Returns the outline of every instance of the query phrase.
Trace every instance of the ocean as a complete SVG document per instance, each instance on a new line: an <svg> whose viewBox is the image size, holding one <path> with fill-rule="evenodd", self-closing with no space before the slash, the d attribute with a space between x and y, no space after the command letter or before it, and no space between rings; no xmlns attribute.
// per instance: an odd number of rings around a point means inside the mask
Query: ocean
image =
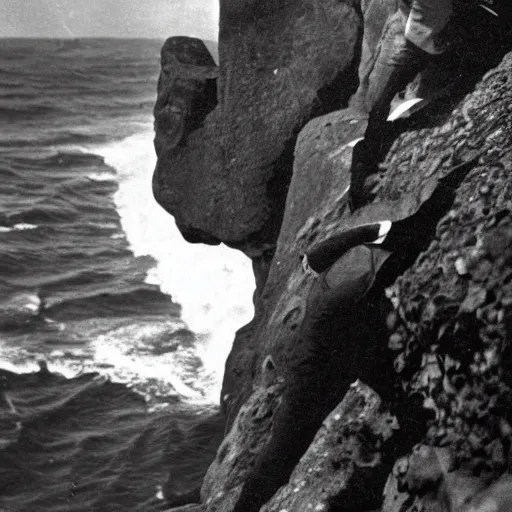
<svg viewBox="0 0 512 512"><path fill-rule="evenodd" d="M150 181L155 164L152 111L156 95L161 41L108 39L58 40L0 39L0 334L0 510L10 512L93 512L162 510L165 504L162 493L170 468L183 465L193 472L187 461L179 460L180 442L193 444L194 425L216 412L224 364L236 330L251 319L254 282L249 260L229 248L186 244L169 215L154 202Z"/></svg>

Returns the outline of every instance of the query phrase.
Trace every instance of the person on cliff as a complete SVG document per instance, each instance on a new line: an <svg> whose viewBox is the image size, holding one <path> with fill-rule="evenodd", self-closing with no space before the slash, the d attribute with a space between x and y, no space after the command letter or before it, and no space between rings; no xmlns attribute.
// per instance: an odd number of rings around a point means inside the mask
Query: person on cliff
<svg viewBox="0 0 512 512"><path fill-rule="evenodd" d="M485 72L500 61L504 54L510 50L512 30L512 3L508 0L399 0L399 6L406 20L403 37L381 41L381 47L371 77L380 77L370 81L367 97L367 105L369 109L368 123L363 140L354 147L351 170L351 185L349 191L349 205L352 211L368 202L368 189L373 184L365 182L369 176L378 172L378 163L381 159L384 139L387 131L386 124L393 98L410 84L417 75L428 67L436 66L448 57L455 56L468 67L470 75L480 68ZM465 75L461 75L456 80L464 80Z"/></svg>
<svg viewBox="0 0 512 512"><path fill-rule="evenodd" d="M302 258L302 265L305 271L316 276L308 293L304 314L297 336L297 352L302 352L290 365L285 378L286 388L272 421L272 435L267 445L258 453L253 467L247 478L233 512L257 512L289 478L295 466L313 439L323 420L343 397L352 382L359 378L372 387L384 398L392 395L391 362L383 364L389 357L386 346L382 341L386 337L385 319L390 310L383 293L384 275L393 274L394 253L401 259L418 253L410 247L419 243L423 246L429 235L417 223L423 215L419 214L396 223L386 220L363 224L342 232L311 248ZM419 228L422 235L421 239L410 235L410 228Z"/></svg>
<svg viewBox="0 0 512 512"><path fill-rule="evenodd" d="M288 359L285 374L286 386L272 420L272 434L266 446L257 453L233 512L258 512L282 485L286 484L295 466L310 444L325 418L344 396L351 383L359 378L373 388L383 399L391 402L395 399L390 354L385 341L389 335L386 320L392 306L383 291L415 261L420 252L426 249L435 235L438 222L454 203L454 192L486 149L482 149L451 168L443 177L423 186L420 190L404 195L400 200L378 210L362 210L351 226L312 246L301 259L303 269L316 275L308 292L301 323L294 341L295 352Z"/></svg>
<svg viewBox="0 0 512 512"><path fill-rule="evenodd" d="M370 83L368 93L368 102L371 107L365 137L369 141L378 141L384 128L390 109L391 102L396 94L404 89L415 77L419 73L438 59L448 48L448 36L447 29L453 14L453 0L400 0L400 7L406 18L404 37L401 41L395 41L390 45L385 45L381 49L381 54L376 62L381 80Z"/></svg>
<svg viewBox="0 0 512 512"><path fill-rule="evenodd" d="M370 82L367 97L367 102L370 108L368 122L364 138L354 149L349 196L350 207L353 211L364 204L363 190L366 178L374 172L381 153L382 138L386 131L386 123L392 101L396 94L400 92L422 71L447 50L447 29L453 14L453 0L400 0L400 7L406 18L404 37L399 40L395 38L390 42L383 41L377 61L372 74L381 78Z"/></svg>

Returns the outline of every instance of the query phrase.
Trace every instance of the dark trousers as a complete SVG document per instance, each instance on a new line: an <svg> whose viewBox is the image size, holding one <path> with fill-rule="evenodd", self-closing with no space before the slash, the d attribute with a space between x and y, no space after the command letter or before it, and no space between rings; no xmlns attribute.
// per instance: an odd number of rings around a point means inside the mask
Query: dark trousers
<svg viewBox="0 0 512 512"><path fill-rule="evenodd" d="M365 190L366 177L378 172L377 164L381 160L384 142L388 127L386 123L390 110L390 105L395 95L404 89L436 56L429 54L403 37L401 44L397 45L394 39L381 41L381 49L374 66L370 79L370 84L367 95L367 101L370 111L364 140L353 149L351 171L351 182L349 196L349 206L352 211L364 205L369 199Z"/></svg>
<svg viewBox="0 0 512 512"><path fill-rule="evenodd" d="M390 111L390 105L395 95L406 88L420 72L438 58L441 64L442 58L428 53L403 37L399 42L394 38L382 39L380 51L371 74L367 98L367 104L369 108L369 118L365 138L373 153L379 149L379 137L386 131L386 121ZM512 46L512 2L500 12L501 16L497 18L469 1L466 9L459 11L443 32L444 47L451 56L457 56L459 67L462 63L471 70L477 67L489 68L494 66ZM469 20L477 20L473 24Z"/></svg>
<svg viewBox="0 0 512 512"><path fill-rule="evenodd" d="M390 111L390 105L396 94L405 89L408 84L413 81L417 74L421 72L435 57L421 49L410 41L403 39L402 45L397 45L392 43L384 44L375 64L370 81L370 86L368 92L368 102L370 110L365 139L368 144L377 150L379 138L385 129L385 124Z"/></svg>

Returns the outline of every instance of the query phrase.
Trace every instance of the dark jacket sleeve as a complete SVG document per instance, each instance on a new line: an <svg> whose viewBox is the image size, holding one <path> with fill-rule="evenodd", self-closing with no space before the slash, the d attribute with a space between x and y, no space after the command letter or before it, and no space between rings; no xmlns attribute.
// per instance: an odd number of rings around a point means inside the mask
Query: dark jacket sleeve
<svg viewBox="0 0 512 512"><path fill-rule="evenodd" d="M362 244L375 242L379 237L380 222L364 224L343 232L328 239L312 247L307 253L308 264L312 270L318 273L323 272L333 265L339 258L351 248Z"/></svg>

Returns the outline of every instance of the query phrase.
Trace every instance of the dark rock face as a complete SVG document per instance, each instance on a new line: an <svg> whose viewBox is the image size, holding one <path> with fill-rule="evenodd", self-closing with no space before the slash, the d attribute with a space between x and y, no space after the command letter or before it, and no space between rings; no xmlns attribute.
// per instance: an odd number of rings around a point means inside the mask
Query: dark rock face
<svg viewBox="0 0 512 512"><path fill-rule="evenodd" d="M216 81L218 73L214 60L202 41L184 37L175 37L167 40L162 49L161 56L161 71L158 83L158 95L154 110L155 126L155 148L159 159L153 178L153 192L156 199L161 205L180 204L185 200L188 189L184 181L169 184L169 178L178 166L168 162L184 147L189 134L200 127L208 114L217 104L217 86ZM196 237L194 230L189 230L188 239L193 242ZM203 237L205 242L219 243L211 237ZM163 154L166 158L166 164L162 165ZM175 211L169 208L170 214Z"/></svg>
<svg viewBox="0 0 512 512"><path fill-rule="evenodd" d="M316 147L337 148L340 140L349 140L359 133L360 128L357 122L337 131L335 123L331 133L318 141L315 128L310 130L308 125L298 141L298 147L312 148L309 154L304 152L305 167L297 163L301 156L297 150L295 171L289 190L282 230L263 293L257 303L256 317L251 326L250 333L243 341L235 339L235 346L239 348L232 351L227 363L222 396L229 396L226 405L229 425L240 405L252 390L252 372L257 373L258 367L274 345L280 351L288 352L287 344L297 362L304 356L304 350L300 355L295 342L298 328L304 315L307 291L312 283L303 274L298 256L304 252L312 221L317 229L321 221L309 216L313 208L320 220L325 212L334 212L346 209L346 202L342 194L348 183L347 167L339 166L336 161L323 157L323 153L315 158ZM314 126L328 124L332 114L311 122ZM281 356L275 352L277 366L282 366Z"/></svg>
<svg viewBox="0 0 512 512"><path fill-rule="evenodd" d="M168 505L175 507L192 503L200 503L200 491L204 475L215 457L216 452L223 438L224 426L224 418L221 414L218 413L206 416L200 421L196 421L193 425L182 425L178 423L171 427L170 435L174 441L168 451L168 458L172 461L167 480L163 486L163 493Z"/></svg>
<svg viewBox="0 0 512 512"><path fill-rule="evenodd" d="M173 135L165 145L157 144L159 159L154 179L154 190L157 201L175 217L178 226L186 239L195 242L217 243L221 241L244 250L250 256L261 255L276 242L292 168L293 147L298 132L311 117L338 107L347 101L356 83L358 43L361 32L361 23L355 0L319 2L282 0L270 2L233 2L221 1L219 52L218 105L197 130L182 116L165 125L173 124ZM186 76L190 69L204 66L205 57L194 49L189 58L194 64L178 67L173 81L184 84L174 97L182 111L190 108L192 95L197 92L197 83ZM188 52L182 42L175 44L168 43L168 54L179 53L175 59L181 62L181 54Z"/></svg>
<svg viewBox="0 0 512 512"><path fill-rule="evenodd" d="M155 128L155 147L158 155L167 147L175 147L183 143L189 133L198 128L211 110L215 107L217 102L216 83L218 72L214 61L203 42L198 40L182 37L175 37L167 40L161 49L161 73L159 78L157 100L154 108Z"/></svg>
<svg viewBox="0 0 512 512"><path fill-rule="evenodd" d="M280 407L274 414L272 429L267 435L266 444L253 455L252 467L234 511L257 510L271 494L287 481L293 469L313 439L324 418L342 399L352 382L360 378L374 386L387 400L395 400L390 376L392 366L386 349L388 316L392 305L384 296L383 287L388 280L396 278L396 269L390 267L377 281L369 294L350 311L340 311L337 318L327 319L318 328L315 336L302 337L301 326L307 313L306 306L314 281L303 274L297 256L309 246L350 225L385 218L400 219L413 214L422 202L434 196L430 179L406 200L376 204L352 216L347 215L346 192L351 149L346 143L359 135L366 123L356 112L349 110L330 114L311 121L302 132L297 144L294 176L289 191L283 228L261 301L267 313L252 332L258 350L251 367L257 371L263 358L271 354L285 381ZM236 396L227 409L232 414L238 410ZM428 230L422 229L422 241L428 241ZM241 366L252 362L241 358ZM247 386L244 393L249 394L252 390ZM245 420L250 425L250 416L246 415ZM408 444L403 437L403 449ZM316 214L314 218L309 215L313 210Z"/></svg>
<svg viewBox="0 0 512 512"><path fill-rule="evenodd" d="M507 409L509 358L505 332L506 310L500 303L507 274L506 265L510 235L504 216L510 208L508 166L511 131L508 121L509 56L447 115L446 104L438 104L409 123L409 130L395 140L380 179L379 199L365 210L366 217L390 212L390 205L404 205L404 198L442 179L454 165L467 161L452 203L440 202L438 215L447 214L426 242L429 248L397 283L393 301L398 310L389 316L382 290L375 289L359 316L340 319L341 325L330 324L320 346L304 346L297 335L304 315L305 300L310 286L309 278L301 274L297 256L308 246L357 220L363 213L348 217L344 198L351 149L343 144L360 134L365 124L353 111L336 112L311 121L301 133L296 150L295 169L288 195L283 227L260 304L267 313L254 328L252 338L256 353L252 366L258 379L260 362L270 352L286 382L279 408L274 414L273 427L264 450L259 448L234 510L243 510L253 497L284 483L282 478L293 470L321 423L323 414L343 397L350 380L362 375L365 381L380 385L379 392L391 399L385 379L387 357L380 349L389 342L396 355L395 368L402 374L404 388L421 396L432 417L425 439L430 443L448 444L457 461L465 461L470 472L485 469L489 479L505 470L510 431L503 422L510 414ZM420 442L424 435L421 429L408 430L408 423L416 413L400 419L401 435ZM450 357L459 352L466 358L453 364L465 364L464 376L450 368ZM451 482L455 493L462 494L469 481L457 474ZM479 240L478 233L488 225L500 233ZM436 511L444 495L436 493L427 506ZM387 319L392 330L386 334L379 327L379 318ZM360 339L346 329L352 320L359 328ZM483 484L475 482L466 493L472 497ZM487 118L477 127L469 112ZM478 315L491 319L481 326L474 318ZM468 286L473 271L481 281ZM227 408L236 411L238 406L235 399ZM489 249L500 239L500 250ZM394 207L394 216L407 214ZM457 231L445 234L447 224ZM368 358L357 356L359 346ZM480 375L471 374L476 362ZM482 417L490 422L482 429ZM351 501L338 505L342 511ZM325 510L338 510L332 503ZM419 192L420 202L428 197ZM444 371L450 376L447 384ZM497 345L483 340L495 340Z"/></svg>
<svg viewBox="0 0 512 512"><path fill-rule="evenodd" d="M187 240L229 244L251 255L257 282L255 319L238 332L226 366L221 402L227 418L227 433L201 489L201 501L207 511L268 512L315 510L363 512L377 506L384 490L384 512L412 512L416 506L428 511L467 512L495 498L505 511L511 482L505 477L492 484L509 466L512 437L510 321L509 273L512 245L511 138L512 54L505 55L485 17L476 19L466 37L462 29L453 36L458 49L420 76L410 90L443 91L443 95L414 117L389 125L387 157L380 169L375 200L351 216L346 203L353 140L365 133L368 81L379 79L373 68L381 39L400 37L404 21L395 1L369 0L359 6L346 2L222 3L217 106L191 130L185 121L180 142L161 143L154 194L173 215ZM429 200L435 201L430 221L418 228L417 247L394 265L385 265L367 296L353 309L325 319L311 337L301 334L315 280L302 272L299 257L313 245L357 223L408 217ZM351 438L355 410L365 419L387 417L375 404L381 400L398 421L401 430L392 436L400 443L387 443L375 436ZM347 110L334 110L344 104L353 75L354 58L359 62L360 85ZM377 463L359 472L356 460L362 452ZM364 482L378 482L368 501L363 494ZM446 90L446 72L458 78ZM318 482L309 475L308 468L319 468ZM398 461L384 489L385 476L398 457ZM332 86L344 84L335 102ZM358 393L349 385L361 378ZM202 101L208 103L203 79ZM437 189L450 189L450 193L437 195ZM338 412L342 427L334 427Z"/></svg>
<svg viewBox="0 0 512 512"><path fill-rule="evenodd" d="M401 341L395 347L395 365L406 388L423 396L424 406L434 413L426 437L427 444L448 448L456 466L470 476L481 475L484 483L509 469L509 453L512 430L510 426L511 366L510 354L509 283L512 232L510 219L512 192L509 172L512 166L509 85L512 67L512 55L508 54L498 67L486 75L473 94L454 111L447 124L429 130L430 152L435 152L439 160L430 162L435 173L442 169L443 156L449 157L447 146L467 152L468 148L487 148L484 155L459 188L452 208L439 224L436 238L415 265L398 280L392 291L401 320L393 336ZM402 138L391 159L406 159L404 151L411 156L411 149L422 150L409 139L418 135L413 132ZM474 498L476 502L488 500L487 494L495 495L499 511L507 508L501 485L497 485ZM468 482L450 481L449 489L440 491L454 493L468 488ZM382 193L392 194L389 181ZM437 138L435 133L444 133L444 141ZM389 180L400 180L395 173ZM510 492L510 482L506 483L506 492ZM398 172L399 166L393 165L394 173ZM424 162L416 153L417 162ZM385 512L398 509L390 507Z"/></svg>
<svg viewBox="0 0 512 512"><path fill-rule="evenodd" d="M267 381L264 385L257 387L247 402L241 408L235 422L219 448L216 458L206 474L202 489L202 497L207 506L209 511L225 511L232 510L239 498L243 482L248 476L252 470L255 458L260 450L264 449L272 432L275 419L274 414L279 407L284 385L284 381L272 372L266 372Z"/></svg>
<svg viewBox="0 0 512 512"><path fill-rule="evenodd" d="M287 485L283 486L261 510L267 512L286 510L297 512L307 512L311 510L326 510L336 502L351 503L351 510L366 510L381 503L381 487L384 483L390 470L389 463L382 459L382 448L396 433L399 427L395 417L382 409L381 399L372 389L357 381L349 390L342 401L326 418L310 446L295 468Z"/></svg>
<svg viewBox="0 0 512 512"><path fill-rule="evenodd" d="M355 107L362 111L367 111L366 96L371 76L375 62L379 55L379 43L383 44L395 38L403 37L403 28L405 24L405 18L398 9L399 0L362 0L361 7L364 19L364 29L361 50L361 57L359 67L359 88L350 101L351 106Z"/></svg>

